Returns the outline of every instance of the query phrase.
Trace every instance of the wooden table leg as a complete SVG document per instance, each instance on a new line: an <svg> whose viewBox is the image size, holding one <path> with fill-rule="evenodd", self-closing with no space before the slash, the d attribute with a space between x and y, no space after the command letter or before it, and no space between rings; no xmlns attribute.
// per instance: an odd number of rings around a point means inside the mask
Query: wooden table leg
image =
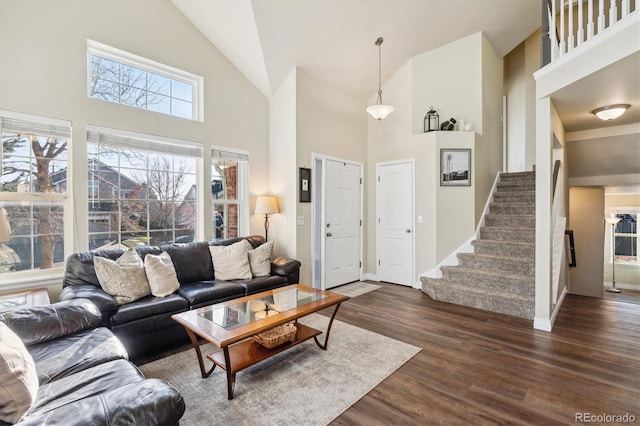
<svg viewBox="0 0 640 426"><path fill-rule="evenodd" d="M194 333L186 327L184 327L189 337L196 352L198 360L202 378L206 378L210 376L217 365L215 363L208 372L207 370L206 372L203 359L199 343Z"/></svg>
<svg viewBox="0 0 640 426"><path fill-rule="evenodd" d="M235 373L232 373L229 352L229 347L224 347L223 349L225 360L227 380L228 394L228 399L231 400L234 398L235 379L236 375Z"/></svg>
<svg viewBox="0 0 640 426"><path fill-rule="evenodd" d="M325 350L327 349L329 336L331 330L332 324L334 320L338 310L340 306L340 302L336 306L328 324L325 336L324 342L325 343L321 344L318 339L317 336L313 336L316 343L321 349Z"/></svg>

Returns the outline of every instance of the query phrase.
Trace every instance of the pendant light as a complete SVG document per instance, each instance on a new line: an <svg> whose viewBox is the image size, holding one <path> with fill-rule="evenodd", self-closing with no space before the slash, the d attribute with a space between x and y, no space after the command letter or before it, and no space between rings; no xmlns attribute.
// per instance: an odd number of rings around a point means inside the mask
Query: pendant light
<svg viewBox="0 0 640 426"><path fill-rule="evenodd" d="M395 108L389 105L384 105L382 102L381 77L381 47L380 47L383 42L383 38L379 37L375 42L375 45L378 46L379 52L379 80L377 100L375 105L369 106L366 110L371 116L380 121L388 116L395 111Z"/></svg>

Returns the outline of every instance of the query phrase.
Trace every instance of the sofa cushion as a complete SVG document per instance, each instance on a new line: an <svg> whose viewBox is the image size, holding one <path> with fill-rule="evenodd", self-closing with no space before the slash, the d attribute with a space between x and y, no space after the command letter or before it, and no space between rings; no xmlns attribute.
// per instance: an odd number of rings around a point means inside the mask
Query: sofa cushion
<svg viewBox="0 0 640 426"><path fill-rule="evenodd" d="M202 306L206 304L216 303L244 296L245 292L244 288L238 283L215 280L213 281L200 282L182 285L177 293L189 302L190 308Z"/></svg>
<svg viewBox="0 0 640 426"><path fill-rule="evenodd" d="M151 292L143 266L123 266L112 260L100 257L95 257L94 262L96 274L101 285L104 291L113 296L118 304L126 304L134 301L151 294Z"/></svg>
<svg viewBox="0 0 640 426"><path fill-rule="evenodd" d="M11 424L16 423L29 411L35 402L39 384L34 361L21 340L6 324L0 321L0 420Z"/></svg>
<svg viewBox="0 0 640 426"><path fill-rule="evenodd" d="M171 314L184 311L188 309L188 302L177 294L174 294L163 298L151 296L146 297L125 305L120 306L117 312L114 313L111 318L111 326L117 325L144 318L152 317L156 315L165 314Z"/></svg>
<svg viewBox="0 0 640 426"><path fill-rule="evenodd" d="M159 255L146 255L144 262L144 266L152 295L158 297L165 297L173 293L179 288L180 284L177 277L174 265L170 256L166 251Z"/></svg>
<svg viewBox="0 0 640 426"><path fill-rule="evenodd" d="M214 273L216 280L252 279L248 253L253 247L245 239L229 246L213 246L209 247L213 263Z"/></svg>
<svg viewBox="0 0 640 426"><path fill-rule="evenodd" d="M104 327L100 327L87 330L30 346L29 351L34 360L38 377L40 384L45 384L93 366L118 359L127 359L128 355L123 345L110 330Z"/></svg>
<svg viewBox="0 0 640 426"><path fill-rule="evenodd" d="M250 260L250 266L253 277L269 276L271 272L271 258L274 241L270 241L248 252L249 262Z"/></svg>
<svg viewBox="0 0 640 426"><path fill-rule="evenodd" d="M38 417L47 412L78 401L113 390L113 389L142 381L143 377L137 367L125 360L115 360L86 369L47 384L40 386L36 403L25 419Z"/></svg>
<svg viewBox="0 0 640 426"><path fill-rule="evenodd" d="M246 295L250 295L256 293L269 290L280 287L288 283L286 277L278 276L266 276L264 277L259 277L249 280L236 280L235 282L241 285L245 290Z"/></svg>
<svg viewBox="0 0 640 426"><path fill-rule="evenodd" d="M208 243L204 242L186 244L171 244L162 247L172 258L178 279L181 284L200 281L205 281L214 279L214 275L212 262L208 247Z"/></svg>

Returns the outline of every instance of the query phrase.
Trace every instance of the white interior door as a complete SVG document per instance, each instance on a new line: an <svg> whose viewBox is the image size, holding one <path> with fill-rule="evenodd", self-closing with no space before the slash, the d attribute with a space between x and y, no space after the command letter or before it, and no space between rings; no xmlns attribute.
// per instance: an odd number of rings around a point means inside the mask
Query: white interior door
<svg viewBox="0 0 640 426"><path fill-rule="evenodd" d="M377 247L378 261L377 272L378 280L388 282L410 286L413 286L414 268L414 217L413 184L414 178L413 161L400 161L402 162L382 163L377 165Z"/></svg>
<svg viewBox="0 0 640 426"><path fill-rule="evenodd" d="M326 167L324 240L325 238L325 288L328 289L343 284L360 280L361 255L361 166L327 159L325 163Z"/></svg>

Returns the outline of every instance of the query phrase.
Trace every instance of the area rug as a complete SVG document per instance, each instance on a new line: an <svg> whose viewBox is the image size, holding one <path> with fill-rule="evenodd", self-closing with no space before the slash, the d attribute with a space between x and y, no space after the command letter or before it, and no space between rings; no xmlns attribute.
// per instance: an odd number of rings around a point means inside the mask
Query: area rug
<svg viewBox="0 0 640 426"><path fill-rule="evenodd" d="M175 386L185 398L186 411L180 424L184 426L213 425L326 425L357 401L422 349L336 320L331 331L327 351L323 351L311 340L240 372L236 375L235 399L227 400L226 374L218 367L208 379L201 378L195 353L192 349L140 366L145 376L165 379ZM300 322L325 331L329 318L316 313L301 319ZM215 346L207 344L202 346L203 356L216 350ZM212 364L206 359L207 367Z"/></svg>
<svg viewBox="0 0 640 426"><path fill-rule="evenodd" d="M367 293L375 290L383 286L359 281L354 283L347 284L337 287L330 289L330 291L334 292L350 297L356 297Z"/></svg>

